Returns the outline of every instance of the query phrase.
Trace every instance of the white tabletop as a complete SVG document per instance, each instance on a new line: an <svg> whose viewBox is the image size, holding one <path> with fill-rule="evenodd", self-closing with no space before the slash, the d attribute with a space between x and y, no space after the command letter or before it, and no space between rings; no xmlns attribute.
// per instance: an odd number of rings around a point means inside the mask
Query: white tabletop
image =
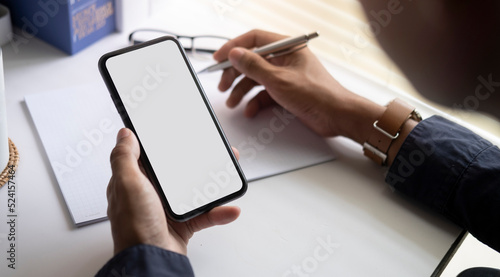
<svg viewBox="0 0 500 277"><path fill-rule="evenodd" d="M430 276L461 230L441 217L394 192L383 181L385 172L362 156L360 147L347 139L337 138L328 141L339 158L331 162L250 183L247 194L233 203L242 207L242 215L237 221L229 225L210 229L196 234L190 243L188 255L198 276L297 276L299 271L310 276ZM31 39L16 52L8 44L3 48L5 73L9 135L19 149L21 159L15 180L17 185L16 270L8 269L6 257L9 243L6 236L7 189L0 190L0 276L92 276L112 255L112 243L109 222L103 222L80 228L73 225L50 165L23 99L26 94L37 93L100 81L96 63L101 55L125 45L125 34L112 34L74 56L69 56L36 39ZM383 104L396 95L379 85L372 83L341 68L330 66L331 70L342 83L354 89L370 88L369 97ZM428 115L432 110L420 107Z"/></svg>

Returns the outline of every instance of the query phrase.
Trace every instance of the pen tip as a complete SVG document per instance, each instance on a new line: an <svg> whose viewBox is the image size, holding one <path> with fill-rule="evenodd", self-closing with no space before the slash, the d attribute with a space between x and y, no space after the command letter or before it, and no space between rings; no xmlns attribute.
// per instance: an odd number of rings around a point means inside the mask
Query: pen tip
<svg viewBox="0 0 500 277"><path fill-rule="evenodd" d="M203 73L207 71L207 69L203 69L203 70L197 72L197 74L199 74Z"/></svg>

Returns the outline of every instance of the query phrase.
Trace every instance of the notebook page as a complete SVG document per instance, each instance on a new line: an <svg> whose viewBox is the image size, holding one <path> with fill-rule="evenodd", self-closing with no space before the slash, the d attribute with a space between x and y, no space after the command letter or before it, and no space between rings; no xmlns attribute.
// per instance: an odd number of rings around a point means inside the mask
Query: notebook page
<svg viewBox="0 0 500 277"><path fill-rule="evenodd" d="M76 87L44 93L39 93L25 96L25 100L34 122L50 162L65 201L75 225L79 226L106 219L107 202L106 195L106 189L111 173L109 161L109 155L115 143L116 134L123 124L113 104L104 84L97 84L92 86Z"/></svg>

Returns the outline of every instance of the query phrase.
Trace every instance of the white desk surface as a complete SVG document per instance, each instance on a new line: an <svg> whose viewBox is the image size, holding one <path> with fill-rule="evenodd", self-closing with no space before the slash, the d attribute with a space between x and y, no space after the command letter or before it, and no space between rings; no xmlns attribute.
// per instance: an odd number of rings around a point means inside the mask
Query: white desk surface
<svg viewBox="0 0 500 277"><path fill-rule="evenodd" d="M190 243L188 255L198 276L295 276L286 272L297 266L310 276L429 276L460 232L458 228L437 215L391 191L383 181L384 169L377 167L361 155L361 147L343 138L330 139L330 144L339 158L335 161L250 183L248 193L234 203L242 208L241 218L229 225L210 229L196 234ZM5 259L7 244L5 229L7 189L0 188L0 276L92 276L112 255L112 240L108 221L80 228L74 228L38 135L23 100L23 95L100 81L97 65L98 58L104 53L124 46L126 34L114 34L98 42L77 55L69 57L39 40L32 39L15 53L9 45L3 46L9 129L9 134L19 149L21 161L16 175L18 210L16 271L9 269ZM332 66L332 71L339 80L347 86L369 94L370 98L382 103L394 97L394 93L340 68ZM232 35L245 29L233 24L227 32ZM331 242L330 252L318 250L324 244L320 241ZM181 30L183 24L172 24L172 30ZM423 107L418 107L427 115L433 112ZM321 251L321 259L314 254Z"/></svg>

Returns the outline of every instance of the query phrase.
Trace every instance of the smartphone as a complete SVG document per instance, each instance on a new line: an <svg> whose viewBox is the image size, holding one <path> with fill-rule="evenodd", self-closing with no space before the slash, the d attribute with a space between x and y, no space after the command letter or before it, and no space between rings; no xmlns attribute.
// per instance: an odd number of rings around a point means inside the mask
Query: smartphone
<svg viewBox="0 0 500 277"><path fill-rule="evenodd" d="M185 221L218 206L242 196L247 190L247 182L237 160L181 44L174 37L166 36L157 39L108 53L102 56L99 61L99 70L125 126L132 130L138 138L141 149L140 161L147 175L161 198L165 211L170 218L177 221Z"/></svg>

